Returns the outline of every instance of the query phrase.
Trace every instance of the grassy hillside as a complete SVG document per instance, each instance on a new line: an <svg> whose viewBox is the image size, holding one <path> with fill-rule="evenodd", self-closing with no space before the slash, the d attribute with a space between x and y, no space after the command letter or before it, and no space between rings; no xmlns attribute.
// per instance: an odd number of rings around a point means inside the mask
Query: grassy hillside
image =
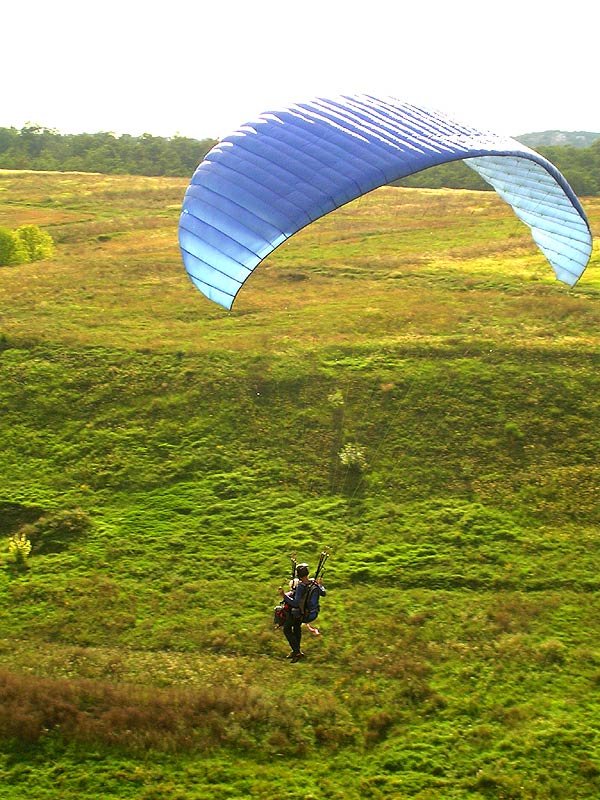
<svg viewBox="0 0 600 800"><path fill-rule="evenodd" d="M597 250L580 284L571 291L556 282L525 228L493 193L382 188L318 222L279 248L248 282L231 314L210 303L194 289L180 264L176 236L184 179L0 171L0 225L41 224L58 243L54 260L0 269L0 654L0 800L56 798L319 798L327 799L597 798L600 793L599 463L600 263ZM281 634L272 629L272 609L294 553L314 564L323 546L331 550L318 638L305 634L306 661L292 666ZM8 553L8 537L21 530L33 545L24 568ZM338 455L348 443L361 448L367 467L348 470ZM584 201L596 238L600 233L600 200Z"/></svg>

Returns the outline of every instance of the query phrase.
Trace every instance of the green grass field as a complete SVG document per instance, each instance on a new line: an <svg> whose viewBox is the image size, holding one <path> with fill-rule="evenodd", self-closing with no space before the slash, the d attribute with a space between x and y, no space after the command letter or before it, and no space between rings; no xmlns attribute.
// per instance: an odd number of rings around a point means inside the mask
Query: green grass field
<svg viewBox="0 0 600 800"><path fill-rule="evenodd" d="M275 251L248 281L230 313L209 302L193 288L180 262L176 226L187 181L181 179L0 171L0 226L41 225L57 242L54 259L0 270L0 800L208 799L437 800L596 800L600 795L600 551L598 495L600 487L600 260L597 247L583 279L572 291L557 283L526 229L494 193L384 188L312 224ZM305 661L290 665L283 636L271 627L278 586L288 579L290 553L314 565L322 548L329 547L319 638L304 634ZM7 542L19 530L33 543L25 565L15 563ZM338 454L347 443L359 447L367 462L363 470L345 468ZM595 237L600 237L600 199L583 200Z"/></svg>

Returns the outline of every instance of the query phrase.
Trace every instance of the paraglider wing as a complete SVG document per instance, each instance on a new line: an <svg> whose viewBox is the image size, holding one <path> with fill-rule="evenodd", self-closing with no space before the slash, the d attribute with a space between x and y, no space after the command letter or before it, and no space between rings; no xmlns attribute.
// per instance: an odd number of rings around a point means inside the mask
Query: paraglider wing
<svg viewBox="0 0 600 800"><path fill-rule="evenodd" d="M567 181L551 163L514 139L495 135L452 120L441 114L394 100L362 95L316 100L275 112L267 112L220 141L197 167L184 198L179 227L179 239L184 265L192 281L208 298L230 309L242 285L259 263L280 244L308 224L369 191L430 167L462 159L492 185L531 229L533 238L550 262L558 279L572 286L579 279L591 255L591 235L585 213Z"/></svg>
<svg viewBox="0 0 600 800"><path fill-rule="evenodd" d="M493 156L469 159L465 163L477 171L513 209L517 215L530 227L534 240L551 264L558 279L572 287L583 272L590 258L592 249L592 238L585 214L577 198L558 170L535 153L536 160L525 157Z"/></svg>

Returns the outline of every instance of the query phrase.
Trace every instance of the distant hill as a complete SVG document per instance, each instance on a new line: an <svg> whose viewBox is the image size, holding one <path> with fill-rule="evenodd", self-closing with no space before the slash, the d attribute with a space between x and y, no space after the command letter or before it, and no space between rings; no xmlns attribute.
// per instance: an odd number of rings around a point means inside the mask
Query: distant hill
<svg viewBox="0 0 600 800"><path fill-rule="evenodd" d="M595 140L600 139L600 132L575 131L571 132L567 131L551 130L542 132L536 132L528 133L515 137L520 142L530 147L534 148L540 146L571 146L581 148L589 147Z"/></svg>

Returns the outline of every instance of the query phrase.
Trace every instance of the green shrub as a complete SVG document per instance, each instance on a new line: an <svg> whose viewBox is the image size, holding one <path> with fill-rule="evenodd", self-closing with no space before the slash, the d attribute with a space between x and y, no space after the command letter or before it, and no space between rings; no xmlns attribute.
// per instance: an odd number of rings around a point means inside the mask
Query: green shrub
<svg viewBox="0 0 600 800"><path fill-rule="evenodd" d="M28 558L32 549L32 545L25 532L20 531L12 535L8 541L8 549L9 555L13 563L18 567L26 567Z"/></svg>
<svg viewBox="0 0 600 800"><path fill-rule="evenodd" d="M0 228L0 266L12 266L53 257L54 252L54 243L50 235L43 231L37 225L22 225L14 231L4 228Z"/></svg>
<svg viewBox="0 0 600 800"><path fill-rule="evenodd" d="M35 523L23 525L18 533L27 537L31 542L33 551L44 553L62 551L71 542L88 532L91 527L91 521L87 513L80 509L60 510L40 517Z"/></svg>
<svg viewBox="0 0 600 800"><path fill-rule="evenodd" d="M22 244L28 255L28 261L37 261L52 257L54 253L54 243L50 235L43 231L37 225L22 225L15 231L15 235Z"/></svg>
<svg viewBox="0 0 600 800"><path fill-rule="evenodd" d="M357 444L347 443L342 449L339 454L340 462L347 468L352 471L362 472L366 469L367 463L364 451L364 448Z"/></svg>
<svg viewBox="0 0 600 800"><path fill-rule="evenodd" d="M25 263L29 260L27 248L20 238L13 232L6 228L0 228L0 266L11 266Z"/></svg>
<svg viewBox="0 0 600 800"><path fill-rule="evenodd" d="M562 664L566 661L567 650L566 646L559 640L552 638L540 643L537 649L539 660L544 664L549 665L558 664Z"/></svg>

